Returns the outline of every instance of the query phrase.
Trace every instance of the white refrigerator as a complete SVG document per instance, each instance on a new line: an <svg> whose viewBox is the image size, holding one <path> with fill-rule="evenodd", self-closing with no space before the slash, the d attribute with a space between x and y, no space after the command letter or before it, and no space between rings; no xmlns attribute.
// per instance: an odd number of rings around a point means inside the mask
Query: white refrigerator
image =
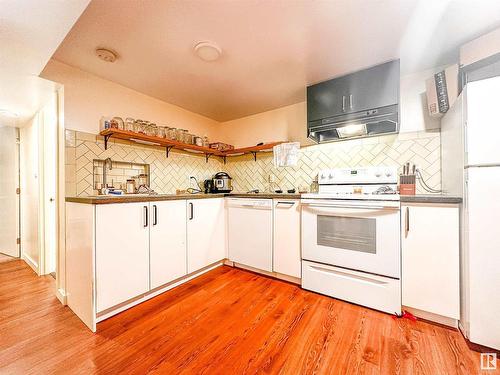
<svg viewBox="0 0 500 375"><path fill-rule="evenodd" d="M463 196L461 254L461 313L460 326L467 338L474 343L500 350L500 183L500 76L469 83L453 106L443 118L441 123L442 185L445 194L458 195Z"/></svg>

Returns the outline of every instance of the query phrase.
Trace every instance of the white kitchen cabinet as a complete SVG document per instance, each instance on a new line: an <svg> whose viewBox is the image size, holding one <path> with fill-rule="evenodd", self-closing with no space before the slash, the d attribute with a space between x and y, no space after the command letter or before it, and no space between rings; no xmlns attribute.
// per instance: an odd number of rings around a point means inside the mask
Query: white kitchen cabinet
<svg viewBox="0 0 500 375"><path fill-rule="evenodd" d="M97 205L95 217L95 262L96 308L97 312L101 312L111 307L149 291L149 202L141 203L128 203Z"/></svg>
<svg viewBox="0 0 500 375"><path fill-rule="evenodd" d="M226 256L225 225L224 202L224 198L210 198L206 199L197 199L187 200L187 255L188 273L194 272L218 261L223 260Z"/></svg>
<svg viewBox="0 0 500 375"><path fill-rule="evenodd" d="M186 200L174 200L166 201L150 202L150 275L151 289L156 288L187 274L186 232Z"/></svg>
<svg viewBox="0 0 500 375"><path fill-rule="evenodd" d="M458 205L436 204L402 204L401 209L402 259L402 304L405 306L452 319L459 319L459 209Z"/></svg>
<svg viewBox="0 0 500 375"><path fill-rule="evenodd" d="M273 201L274 214L273 243L273 271L279 273L297 278L301 277L300 231L300 204L299 200L279 199Z"/></svg>
<svg viewBox="0 0 500 375"><path fill-rule="evenodd" d="M272 231L273 220L272 213L272 200L268 199L227 198L228 220L228 252L230 261L234 262L268 272L272 271L273 254Z"/></svg>

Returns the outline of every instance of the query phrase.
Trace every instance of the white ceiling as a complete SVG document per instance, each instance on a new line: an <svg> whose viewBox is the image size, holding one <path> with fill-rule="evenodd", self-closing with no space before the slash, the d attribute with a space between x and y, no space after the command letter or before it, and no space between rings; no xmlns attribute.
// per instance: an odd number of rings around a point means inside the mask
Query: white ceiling
<svg viewBox="0 0 500 375"><path fill-rule="evenodd" d="M458 46L500 25L500 1L496 0L280 0L271 1L251 0L187 0L177 1L93 0L54 55L55 59L144 93L219 121L225 121L299 102L305 99L306 85L401 56L403 72L411 72L455 61ZM202 61L195 56L192 49L195 43L204 40L215 41L223 50L222 59L211 63ZM118 52L119 58L113 65L97 59L94 52L96 47L110 47Z"/></svg>
<svg viewBox="0 0 500 375"><path fill-rule="evenodd" d="M21 124L33 116L43 103L46 98L54 92L56 85L52 82L44 80L38 77L42 70L57 48L88 4L90 0L73 0L69 1L51 0L0 0L0 110L4 109L18 114L17 118L8 117L0 115L0 125L16 126Z"/></svg>

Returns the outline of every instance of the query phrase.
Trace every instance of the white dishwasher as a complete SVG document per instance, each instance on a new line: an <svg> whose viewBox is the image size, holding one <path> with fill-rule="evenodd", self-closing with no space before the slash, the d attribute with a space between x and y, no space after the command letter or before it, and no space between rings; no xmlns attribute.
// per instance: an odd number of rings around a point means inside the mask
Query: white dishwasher
<svg viewBox="0 0 500 375"><path fill-rule="evenodd" d="M234 198L227 198L226 202L228 211L228 244L229 260L244 265L267 271L272 272L272 199Z"/></svg>

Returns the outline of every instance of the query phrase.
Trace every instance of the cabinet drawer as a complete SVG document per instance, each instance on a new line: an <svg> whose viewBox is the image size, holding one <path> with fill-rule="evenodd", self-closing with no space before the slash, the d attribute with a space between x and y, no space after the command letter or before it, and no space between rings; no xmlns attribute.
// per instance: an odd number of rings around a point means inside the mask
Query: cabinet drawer
<svg viewBox="0 0 500 375"><path fill-rule="evenodd" d="M392 314L401 312L401 293L400 280L360 272L317 263L306 261L302 261L302 288L321 293L332 297L365 306Z"/></svg>

